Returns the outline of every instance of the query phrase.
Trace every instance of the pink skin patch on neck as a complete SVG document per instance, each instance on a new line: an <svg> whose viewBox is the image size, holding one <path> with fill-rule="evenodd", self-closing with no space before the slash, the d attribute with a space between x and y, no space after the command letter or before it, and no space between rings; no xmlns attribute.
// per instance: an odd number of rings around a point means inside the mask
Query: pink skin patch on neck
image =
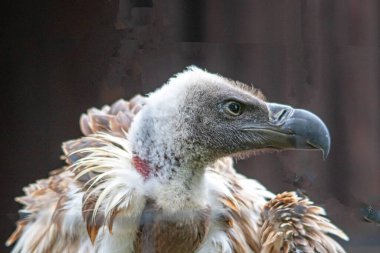
<svg viewBox="0 0 380 253"><path fill-rule="evenodd" d="M143 160L139 157L137 156L133 156L132 161L132 162L139 174L140 174L145 178L143 179L148 179L150 175L151 171L151 170L147 162Z"/></svg>

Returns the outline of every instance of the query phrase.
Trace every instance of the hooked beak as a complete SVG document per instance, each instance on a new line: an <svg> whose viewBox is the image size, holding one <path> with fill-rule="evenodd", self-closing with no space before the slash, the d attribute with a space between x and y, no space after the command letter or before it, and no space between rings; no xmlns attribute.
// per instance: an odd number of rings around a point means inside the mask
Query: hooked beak
<svg viewBox="0 0 380 253"><path fill-rule="evenodd" d="M316 115L306 110L300 109L295 109L289 106L273 103L267 103L269 111L269 121L261 124L255 124L244 128L245 131L252 131L261 136L263 140L259 148L291 149L317 149L322 151L324 160L326 159L329 153L331 140L330 139L329 131L323 121Z"/></svg>

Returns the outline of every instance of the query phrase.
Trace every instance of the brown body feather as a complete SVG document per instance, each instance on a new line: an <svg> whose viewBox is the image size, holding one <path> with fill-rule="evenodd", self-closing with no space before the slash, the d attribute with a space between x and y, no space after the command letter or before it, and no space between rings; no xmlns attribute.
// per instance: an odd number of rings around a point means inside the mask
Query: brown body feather
<svg viewBox="0 0 380 253"><path fill-rule="evenodd" d="M266 205L262 215L263 224L261 231L261 243L262 247L261 252L265 253L278 252L296 252L313 253L317 252L322 253L337 252L341 253L345 252L342 247L327 235L327 233L333 234L339 237L348 239L346 235L339 229L332 224L328 219L324 217L325 213L324 209L315 205L307 198L298 196L293 192L283 192L285 193L279 194Z"/></svg>
<svg viewBox="0 0 380 253"><path fill-rule="evenodd" d="M140 220L140 225L136 241L135 242L135 253L158 253L195 252L205 237L208 231L210 223L210 208L190 213L178 213L167 216L153 203L148 203L145 208Z"/></svg>

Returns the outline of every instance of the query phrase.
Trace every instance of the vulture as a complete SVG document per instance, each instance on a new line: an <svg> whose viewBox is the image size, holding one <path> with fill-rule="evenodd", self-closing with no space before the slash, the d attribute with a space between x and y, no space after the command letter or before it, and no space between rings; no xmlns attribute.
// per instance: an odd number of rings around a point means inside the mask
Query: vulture
<svg viewBox="0 0 380 253"><path fill-rule="evenodd" d="M321 119L309 111L267 101L260 91L239 82L191 66L168 80L162 87L146 96L137 95L129 101L119 100L110 106L89 109L80 119L80 126L83 136L63 143L65 165L62 169L53 170L48 178L39 180L23 189L26 195L15 199L23 205L15 232L9 238L6 244L13 247L12 253L48 252L85 253L105 252L116 253L273 253L278 252L317 253L341 253L345 251L335 239L349 240L347 235L328 220L324 209L314 204L309 198L290 191L274 195L256 180L247 178L234 170L232 158L243 157L267 150L301 149L322 150L324 158L328 155L330 147L330 136L327 128Z"/></svg>

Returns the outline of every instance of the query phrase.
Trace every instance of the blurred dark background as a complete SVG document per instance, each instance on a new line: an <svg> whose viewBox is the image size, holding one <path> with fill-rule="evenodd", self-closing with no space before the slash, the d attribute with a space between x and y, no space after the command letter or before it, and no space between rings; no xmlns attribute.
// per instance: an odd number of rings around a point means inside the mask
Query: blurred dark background
<svg viewBox="0 0 380 253"><path fill-rule="evenodd" d="M300 189L328 211L329 217L351 237L350 243L342 242L349 252L380 252L380 225L364 222L360 208L371 205L380 211L380 0L292 0L235 0L184 1L154 0L59 0L24 1L2 3L1 50L1 143L1 228L0 232L1 252L9 252L2 244L14 228L19 206L12 199L22 194L22 187L48 175L49 170L60 167L60 142L80 136L78 118L87 108L111 103L120 97L128 99L136 93L145 94L160 86L171 76L191 64L255 86L263 91L268 100L305 108L317 113L328 125L332 138L332 151L325 162L319 152L287 152L262 155L238 162L237 166L242 173L258 179L273 192Z"/></svg>

